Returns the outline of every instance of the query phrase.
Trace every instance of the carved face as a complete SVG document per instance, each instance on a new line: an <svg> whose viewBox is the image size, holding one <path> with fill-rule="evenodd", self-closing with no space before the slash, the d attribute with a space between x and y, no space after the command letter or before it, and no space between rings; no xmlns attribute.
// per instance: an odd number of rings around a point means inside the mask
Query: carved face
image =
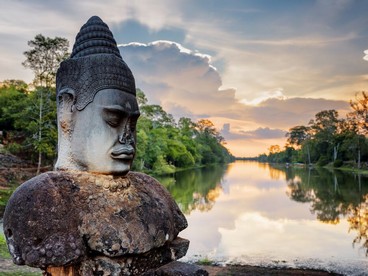
<svg viewBox="0 0 368 276"><path fill-rule="evenodd" d="M81 170L106 174L125 174L130 170L135 153L136 125L139 115L139 111L137 102L134 96L116 89L106 89L98 92L95 96L94 100L81 111L75 111L73 120L75 121L72 133L71 142L71 152L73 160Z"/></svg>

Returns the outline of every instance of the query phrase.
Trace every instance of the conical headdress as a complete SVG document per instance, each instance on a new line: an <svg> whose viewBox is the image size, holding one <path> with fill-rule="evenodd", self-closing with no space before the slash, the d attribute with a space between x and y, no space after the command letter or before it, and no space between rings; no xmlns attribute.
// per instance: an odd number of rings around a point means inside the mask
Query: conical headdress
<svg viewBox="0 0 368 276"><path fill-rule="evenodd" d="M108 27L99 17L93 16L82 27L76 38L71 57L61 63L56 76L57 95L66 88L74 90L75 96L75 105L78 110L83 110L89 103L93 101L95 94L99 91L104 89L113 88L135 95L136 94L134 77L131 71L127 65L123 60L117 47L116 41Z"/></svg>

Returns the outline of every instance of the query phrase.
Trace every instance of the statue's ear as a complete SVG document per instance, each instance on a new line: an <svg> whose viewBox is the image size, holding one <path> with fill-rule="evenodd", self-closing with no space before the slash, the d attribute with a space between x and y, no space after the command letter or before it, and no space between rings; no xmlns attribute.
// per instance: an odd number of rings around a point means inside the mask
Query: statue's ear
<svg viewBox="0 0 368 276"><path fill-rule="evenodd" d="M72 127L72 116L75 109L74 105L75 101L75 93L72 89L66 88L67 89L62 89L58 94L57 102L58 108L58 122L60 126L63 131L70 131Z"/></svg>

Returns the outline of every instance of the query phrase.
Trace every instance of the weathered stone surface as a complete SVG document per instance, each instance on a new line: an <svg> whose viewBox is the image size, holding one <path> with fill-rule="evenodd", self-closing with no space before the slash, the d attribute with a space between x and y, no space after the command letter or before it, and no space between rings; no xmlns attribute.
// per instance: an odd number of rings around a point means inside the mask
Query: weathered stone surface
<svg viewBox="0 0 368 276"><path fill-rule="evenodd" d="M79 273L81 275L141 275L149 270L154 270L161 266L176 260L184 256L187 251L189 245L189 241L178 237L173 242L167 242L164 246L150 250L151 251L141 254L130 254L121 257L109 258L105 256L94 256L82 262L80 266Z"/></svg>
<svg viewBox="0 0 368 276"><path fill-rule="evenodd" d="M175 261L162 266L156 270L154 271L150 271L144 274L144 276L190 276L188 275L195 276L205 276L209 275L207 271L196 265Z"/></svg>
<svg viewBox="0 0 368 276"><path fill-rule="evenodd" d="M4 230L14 262L18 264L25 264L37 267L60 266L79 262L92 252L92 255L101 255L109 257L116 257L128 254L141 254L162 246L176 238L179 232L187 227L186 220L173 199L163 186L153 178L143 174L131 172L124 177L108 175L99 175L81 172L76 173L66 172L49 172L40 175L24 183L15 191L8 204L4 216Z"/></svg>
<svg viewBox="0 0 368 276"><path fill-rule="evenodd" d="M17 264L26 264L40 267L47 264L62 265L66 263L77 261L83 255L86 250L83 240L81 240L78 228L79 223L78 210L70 207L75 205L75 200L76 196L79 192L80 188L67 178L57 178L55 173L45 173L22 184L13 194L8 203L4 213L4 231L10 252L13 257L13 261Z"/></svg>

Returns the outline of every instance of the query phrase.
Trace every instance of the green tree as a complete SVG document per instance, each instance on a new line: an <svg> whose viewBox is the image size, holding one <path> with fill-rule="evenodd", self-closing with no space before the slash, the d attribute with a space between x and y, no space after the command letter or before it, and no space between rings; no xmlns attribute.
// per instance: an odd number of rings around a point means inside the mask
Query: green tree
<svg viewBox="0 0 368 276"><path fill-rule="evenodd" d="M196 124L189 118L181 117L178 122L179 134L179 136L180 140L193 157L195 165L196 164L200 164L202 157L199 152L199 149L198 144L194 138L195 138L198 133L196 128Z"/></svg>
<svg viewBox="0 0 368 276"><path fill-rule="evenodd" d="M143 170L149 170L156 174L171 173L175 171L175 168L187 168L196 165L204 165L214 163L224 163L235 159L222 144L224 140L216 129L211 121L207 120L201 120L195 124L190 118L180 118L177 125L172 115L167 113L160 105L148 105L146 97L142 91L137 88L137 98L140 109L141 115L138 121L137 132L137 150L134 165L134 169Z"/></svg>
<svg viewBox="0 0 368 276"><path fill-rule="evenodd" d="M309 125L310 124L313 136L316 141L316 145L321 156L325 157L329 160L331 159L330 156L332 156L332 161L336 161L340 145L339 141L336 140L336 136L340 129L341 121L338 117L338 112L335 110L325 110L320 112L315 115L315 119L310 121Z"/></svg>
<svg viewBox="0 0 368 276"><path fill-rule="evenodd" d="M308 164L311 164L311 148L310 150L311 144L311 135L310 131L311 131L310 127L305 126L301 125L302 126L297 126L290 128L288 133L286 135L287 139L287 143L292 146L297 148L298 149L305 149L307 153L307 156Z"/></svg>
<svg viewBox="0 0 368 276"><path fill-rule="evenodd" d="M39 86L49 87L54 85L55 83L56 72L59 66L60 62L66 59L69 55L68 51L69 43L67 39L59 37L52 38L43 36L42 34L37 34L33 40L28 41L28 46L31 47L31 50L23 52L27 59L21 64L25 67L31 69L34 73L34 85Z"/></svg>
<svg viewBox="0 0 368 276"><path fill-rule="evenodd" d="M361 134L367 136L368 132L368 97L367 93L363 91L360 97L357 94L355 101L351 100L350 104L353 110L353 112L349 113L348 116L354 124L356 129L355 130L359 132Z"/></svg>
<svg viewBox="0 0 368 276"><path fill-rule="evenodd" d="M56 108L56 97L54 88L48 88L38 87L36 90L30 91L25 99L21 103L22 108L13 114L15 129L22 132L22 136L26 138L21 143L22 147L22 151L27 152L34 161L36 154L37 156L38 164L38 168L37 172L39 173L41 166L40 154L44 155L49 164L53 162L54 158L56 157L57 139ZM40 119L40 108L39 104L42 100L41 112L42 116Z"/></svg>
<svg viewBox="0 0 368 276"><path fill-rule="evenodd" d="M5 131L15 130L14 123L14 116L17 112L23 108L22 104L24 100L27 96L27 85L25 82L16 80L6 80L1 84L0 91L0 130Z"/></svg>
<svg viewBox="0 0 368 276"><path fill-rule="evenodd" d="M34 131L31 136L33 140L31 143L38 152L38 165L37 174L39 173L42 162L42 154L49 151L48 140L54 138L46 136L54 131L46 129L53 125L52 121L48 121L48 116L44 113L51 109L56 110L55 102L47 100L53 93L51 87L55 87L55 80L56 72L59 66L60 62L68 57L68 52L69 43L67 39L59 37L50 38L38 33L33 40L28 41L28 45L32 48L24 53L26 60L22 63L26 68L30 68L34 73L34 84L36 87L36 94L38 97L35 103L38 111L38 116L31 119L29 130ZM49 104L54 104L54 107L46 106ZM52 120L56 121L54 117ZM39 127L32 127L36 125Z"/></svg>

